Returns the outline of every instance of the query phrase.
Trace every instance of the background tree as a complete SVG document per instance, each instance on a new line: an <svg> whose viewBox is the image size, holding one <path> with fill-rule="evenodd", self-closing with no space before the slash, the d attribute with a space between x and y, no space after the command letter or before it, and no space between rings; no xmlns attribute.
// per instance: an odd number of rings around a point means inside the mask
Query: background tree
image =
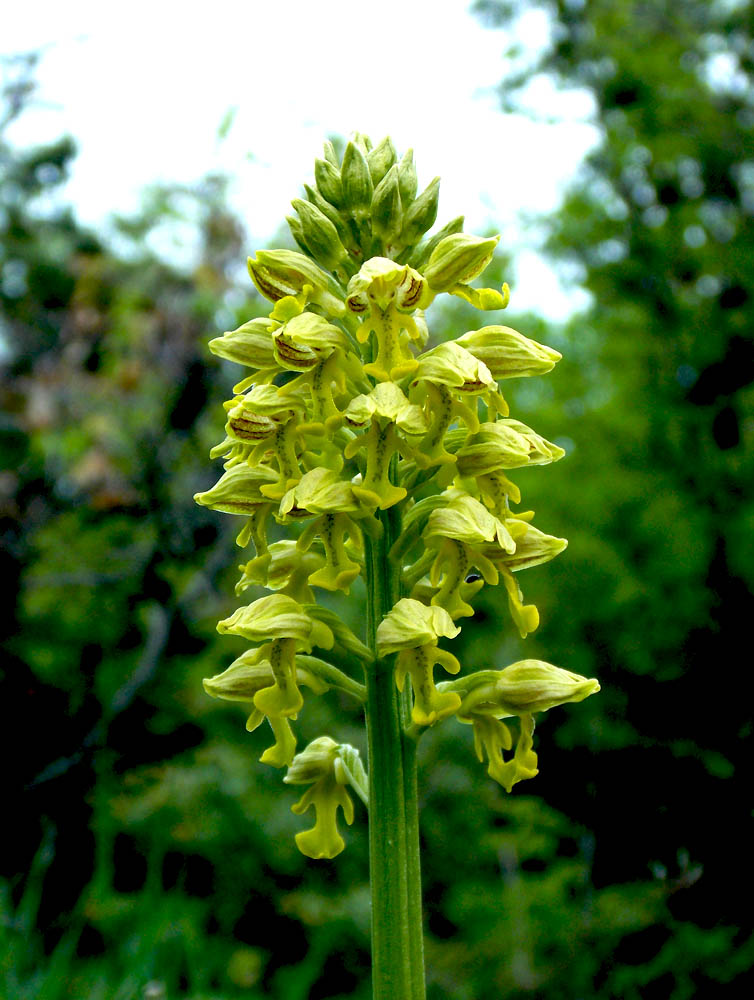
<svg viewBox="0 0 754 1000"><path fill-rule="evenodd" d="M505 27L526 8L543 7L552 19L552 40L539 59L501 90L510 106L525 97L527 83L544 73L560 87L585 88L592 97L602 136L556 217L547 221L549 252L592 293L593 306L572 320L566 332L572 369L553 405L572 417L573 456L559 468L568 518L582 525L552 583L554 593L572 595L575 610L566 629L557 615L548 636L572 652L571 669L596 673L607 690L593 706L593 798L579 801L572 784L555 802L594 831L594 888L642 879L650 869L666 899L663 910L622 915L629 935L595 967L594 995L718 996L723 984L740 993L751 980L752 947L746 894L734 894L752 831L747 789L751 782L751 712L739 697L752 601L751 529L752 525L754 358L752 283L754 262L752 132L754 124L754 14L751 3L586 0L529 4L478 3L475 9L491 23Z"/></svg>

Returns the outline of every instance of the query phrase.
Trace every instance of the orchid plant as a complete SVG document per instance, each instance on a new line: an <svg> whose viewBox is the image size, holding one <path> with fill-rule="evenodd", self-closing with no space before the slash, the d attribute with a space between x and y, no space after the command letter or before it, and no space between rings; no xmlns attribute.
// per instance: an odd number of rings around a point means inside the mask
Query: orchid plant
<svg viewBox="0 0 754 1000"><path fill-rule="evenodd" d="M509 473L524 466L548 464L563 457L563 450L511 416L500 386L505 379L544 375L561 359L559 353L501 324L483 325L432 347L426 312L438 295L458 296L482 312L504 310L510 292L471 285L491 260L498 239L465 234L461 216L428 237L437 217L439 178L419 194L411 150L399 159L389 137L376 145L357 133L339 158L330 142L288 224L300 250L261 250L248 262L251 279L273 309L210 342L212 352L249 370L226 405L226 438L211 452L226 468L215 486L194 498L202 505L244 518L237 544L250 552L235 590L262 585L271 592L219 622L218 631L241 636L253 644L222 673L203 682L209 695L248 704L250 732L267 721L274 739L260 760L286 770L285 782L306 787L293 812L314 811L314 825L295 836L299 849L312 859L333 859L344 847L337 811L349 825L354 820L353 792L368 810L372 904L373 994L375 1000L419 1000L425 996L416 773L416 744L427 728L453 721L472 726L476 751L491 777L507 790L538 773L533 738L535 714L597 692L598 682L531 658L501 668L465 672L449 647L474 614L474 599L481 589L502 584L513 624L523 638L537 627L540 615L522 596L517 574L559 555L568 543L536 528ZM304 707L306 698L337 688L363 705L369 774L357 750L324 734L299 752L292 724ZM366 634L357 636L336 613L317 602L317 591L348 592L360 578L366 585ZM270 518L285 526L283 540L267 542Z"/></svg>

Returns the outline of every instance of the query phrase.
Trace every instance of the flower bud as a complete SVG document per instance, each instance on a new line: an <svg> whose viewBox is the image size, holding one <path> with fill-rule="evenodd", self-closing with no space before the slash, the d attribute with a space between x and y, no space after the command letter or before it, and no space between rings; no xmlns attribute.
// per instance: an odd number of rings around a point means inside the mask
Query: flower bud
<svg viewBox="0 0 754 1000"><path fill-rule="evenodd" d="M464 334L456 342L468 350L477 358L485 363L496 379L545 374L550 371L562 356L559 352L526 337L509 327L494 325Z"/></svg>
<svg viewBox="0 0 754 1000"><path fill-rule="evenodd" d="M424 275L432 289L437 292L448 291L458 284L466 284L481 273L490 261L500 237L483 238L461 233L446 236L437 246L430 256L424 270Z"/></svg>
<svg viewBox="0 0 754 1000"><path fill-rule="evenodd" d="M373 184L377 186L396 162L397 158L397 154L390 137L386 137L367 154L367 160Z"/></svg>
<svg viewBox="0 0 754 1000"><path fill-rule="evenodd" d="M434 250L437 246L445 237L461 232L464 224L464 216L458 216L443 227L425 242L416 247L409 258L408 262L412 267L422 270Z"/></svg>
<svg viewBox="0 0 754 1000"><path fill-rule="evenodd" d="M417 175L413 160L413 149L408 149L398 165L399 184L402 204L405 210L412 203L416 196L418 185Z"/></svg>
<svg viewBox="0 0 754 1000"><path fill-rule="evenodd" d="M324 199L339 209L344 206L344 198L340 172L337 166L328 159L322 160L316 159L314 169L315 181L317 188Z"/></svg>
<svg viewBox="0 0 754 1000"><path fill-rule="evenodd" d="M368 134L355 131L351 135L351 141L363 154L366 157L373 147L372 141Z"/></svg>
<svg viewBox="0 0 754 1000"><path fill-rule="evenodd" d="M397 166L392 166L375 189L371 209L372 233L381 239L386 246L390 245L400 233L403 223Z"/></svg>
<svg viewBox="0 0 754 1000"><path fill-rule="evenodd" d="M368 217L373 195L374 187L366 159L360 148L352 142L349 142L345 151L341 168L341 177L344 205L351 213L355 219L362 220Z"/></svg>
<svg viewBox="0 0 754 1000"><path fill-rule="evenodd" d="M335 227L339 237L344 246L347 246L352 238L340 213L332 204L325 200L317 189L305 183L304 187L308 200L326 216Z"/></svg>
<svg viewBox="0 0 754 1000"><path fill-rule="evenodd" d="M416 244L424 234L434 225L437 215L439 196L440 177L436 177L414 202L410 204L404 213L404 220L401 235L401 241L404 245L409 246Z"/></svg>
<svg viewBox="0 0 754 1000"><path fill-rule="evenodd" d="M339 169L339 159L333 143L329 140L325 140L323 147L325 160L335 167Z"/></svg>
<svg viewBox="0 0 754 1000"><path fill-rule="evenodd" d="M293 216L286 216L286 221L294 240L301 251L308 256L313 256L307 243L303 232L303 228L299 219Z"/></svg>
<svg viewBox="0 0 754 1000"><path fill-rule="evenodd" d="M347 252L340 241L336 227L315 205L300 199L296 199L291 203L299 216L304 240L311 255L327 270L334 270L342 260L347 257Z"/></svg>

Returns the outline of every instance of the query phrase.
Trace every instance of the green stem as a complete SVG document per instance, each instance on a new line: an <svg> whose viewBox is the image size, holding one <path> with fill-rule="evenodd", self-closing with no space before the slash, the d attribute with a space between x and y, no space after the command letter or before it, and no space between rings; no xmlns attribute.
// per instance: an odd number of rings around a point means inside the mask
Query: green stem
<svg viewBox="0 0 754 1000"><path fill-rule="evenodd" d="M425 1000L416 776L415 742L404 732L411 719L407 688L401 695L395 685L392 657L387 660L376 659L374 666L367 670L367 731L369 754L370 805L369 810L370 872L372 900L372 966L373 1000ZM365 538L366 573L368 595L367 622L370 649L376 652L376 633L378 624L400 597L398 570L386 556L400 531L400 518L394 507L380 515L384 531L380 539Z"/></svg>

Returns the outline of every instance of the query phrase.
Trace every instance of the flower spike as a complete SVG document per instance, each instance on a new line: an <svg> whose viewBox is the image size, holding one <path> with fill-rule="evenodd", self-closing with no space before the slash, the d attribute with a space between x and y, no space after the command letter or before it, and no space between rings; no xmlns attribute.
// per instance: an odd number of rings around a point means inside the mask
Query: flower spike
<svg viewBox="0 0 754 1000"><path fill-rule="evenodd" d="M396 771L386 735L400 747L453 716L473 728L475 750L490 776L508 790L538 773L533 741L535 713L580 700L599 690L599 683L538 660L521 660L505 669L463 672L452 647L482 588L498 586L512 618L512 630L524 638L539 626L538 608L524 602L517 574L559 556L567 542L532 525L533 512L517 509L523 498L510 470L557 462L565 451L511 415L500 389L501 380L544 375L560 360L560 353L500 324L480 325L444 342L425 312L439 296L456 296L481 311L506 308L510 290L476 287L500 240L466 233L462 215L436 228L439 178L420 191L412 150L399 157L389 137L374 146L368 136L355 132L340 156L329 141L314 167L314 180L292 204L290 231L300 250L259 250L247 263L256 290L271 303L267 317L256 317L210 341L212 353L245 369L225 407L225 437L209 454L225 463L216 485L196 495L197 504L245 518L237 544L255 546L241 567L236 593L263 586L269 593L219 621L218 630L254 643L226 671L204 681L208 695L247 705L249 732L267 721L275 739L260 758L275 767L288 766L285 782L309 786L292 810L299 815L314 806L314 826L295 837L301 852L312 858L333 858L345 847L337 822L339 809L348 824L355 818L348 786L369 806L382 868L406 869L410 820L406 790L414 777L408 755ZM371 785L355 749L323 735L297 754L294 726L306 695L325 696L334 689L365 707ZM366 593L363 631L320 602L336 591ZM395 839L385 815L406 818L406 837Z"/></svg>

